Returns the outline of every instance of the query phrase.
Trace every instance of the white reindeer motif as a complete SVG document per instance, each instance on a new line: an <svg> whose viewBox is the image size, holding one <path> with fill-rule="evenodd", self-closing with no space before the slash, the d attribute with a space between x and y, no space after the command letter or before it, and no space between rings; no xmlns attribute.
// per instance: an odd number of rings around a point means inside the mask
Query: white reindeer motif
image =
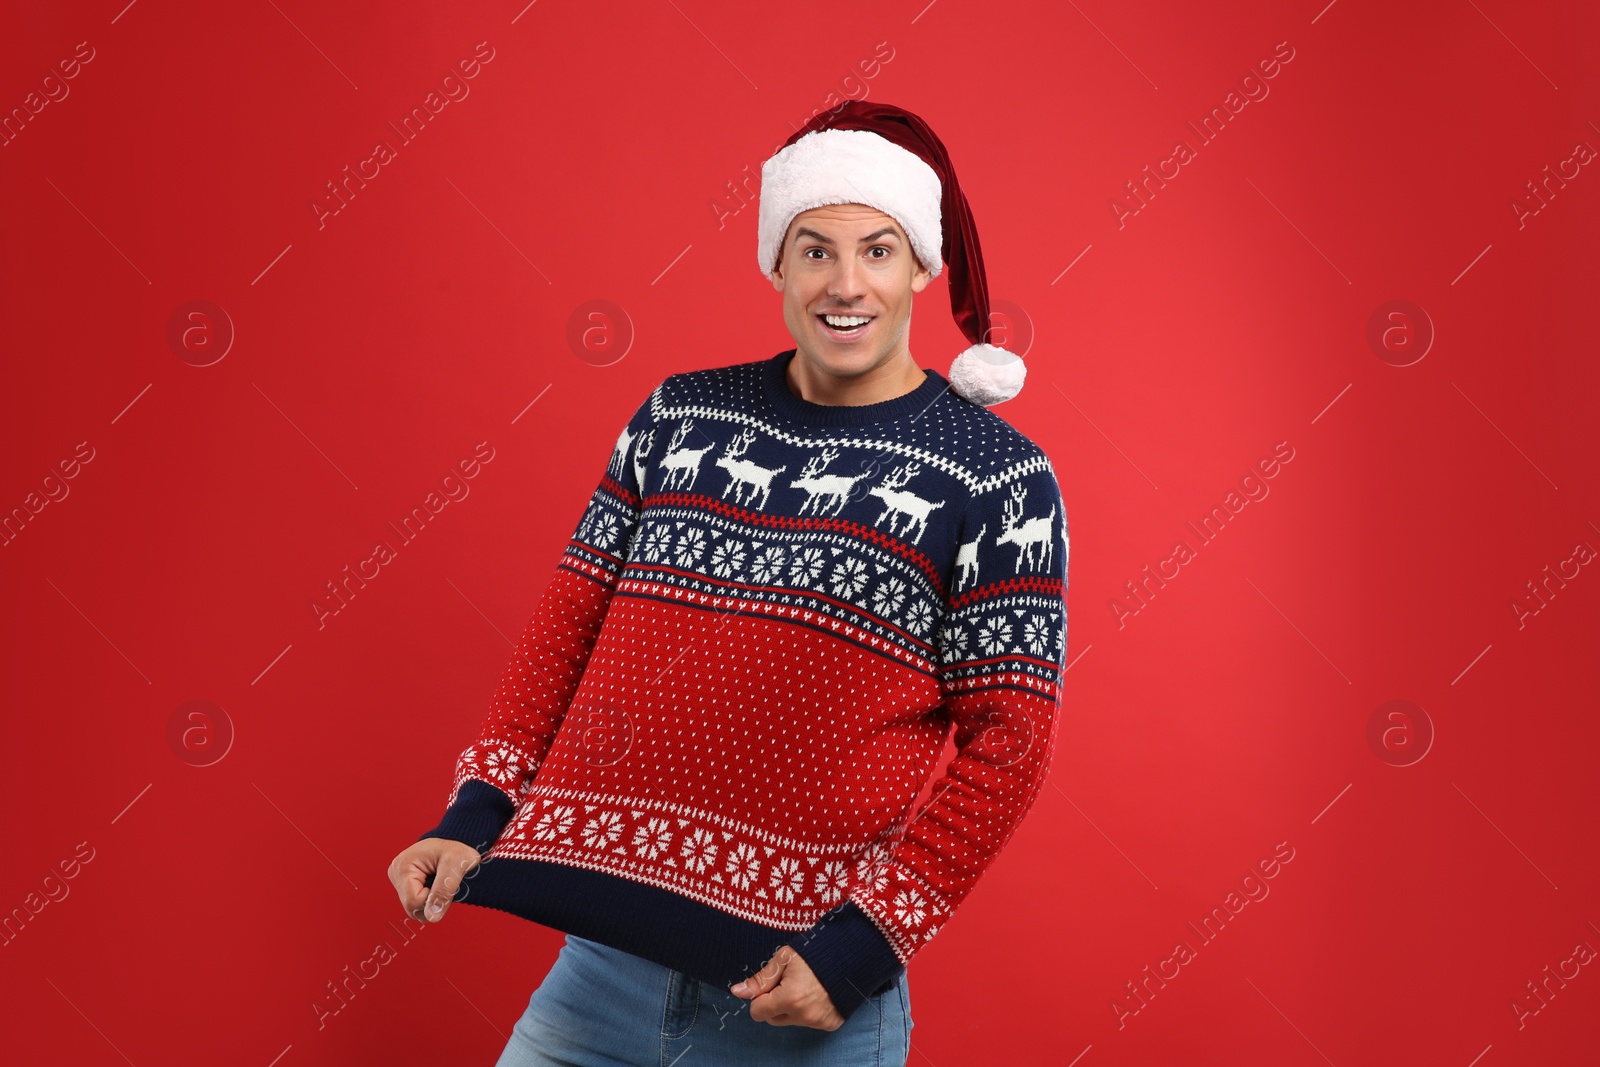
<svg viewBox="0 0 1600 1067"><path fill-rule="evenodd" d="M627 427L624 427L616 442L607 470L620 474L628 450L637 433L630 433Z"/></svg>
<svg viewBox="0 0 1600 1067"><path fill-rule="evenodd" d="M758 510L763 509L770 495L772 478L785 469L787 465L772 469L762 467L752 462L738 458L742 456L757 436L753 430L745 429L729 443L723 455L714 462L716 466L726 469L730 476L729 486L724 490L724 496L733 489L735 502L746 504L740 487L748 485L751 499L760 496L760 503L755 505Z"/></svg>
<svg viewBox="0 0 1600 1067"><path fill-rule="evenodd" d="M693 421L686 419L674 434L667 446L668 452L660 464L665 473L664 488L692 488L697 478L701 462L706 452L711 451L711 443L700 449L688 449L682 447ZM687 485L680 484L686 479Z"/></svg>
<svg viewBox="0 0 1600 1067"><path fill-rule="evenodd" d="M655 427L649 430L644 432L639 438L639 444L635 454L633 464L635 485L639 487L642 495L645 482L645 460L653 448L655 437Z"/></svg>
<svg viewBox="0 0 1600 1067"><path fill-rule="evenodd" d="M956 559L956 565L958 572L956 589L959 590L977 581L978 573L978 552L986 527L984 523L973 541L960 543Z"/></svg>
<svg viewBox="0 0 1600 1067"><path fill-rule="evenodd" d="M790 488L804 488L809 495L798 511L804 515L814 504L821 515L824 504L818 503L826 498L831 514L838 514L848 499L856 482L867 476L868 472L853 476L825 475L821 473L839 454L838 448L825 448L821 454L808 460L800 477L790 483Z"/></svg>
<svg viewBox="0 0 1600 1067"><path fill-rule="evenodd" d="M1056 540L1052 531L1056 509L1053 503L1048 516L1024 519L1027 487L1015 484L1010 490L1010 502L1004 506L1003 523L1005 530L996 538L996 544L1016 544L1020 549L1016 569L1019 574L1025 560L1032 567L1045 568L1050 565ZM1042 550L1042 560L1036 564L1032 559L1036 545Z"/></svg>
<svg viewBox="0 0 1600 1067"><path fill-rule="evenodd" d="M874 520L875 524L892 515L906 515L904 530L896 531L894 518L890 519L890 532L903 538L914 524L917 528L916 536L911 539L913 544L919 543L926 526L928 515L934 509L944 506L944 501L931 501L923 499L908 491L900 491L900 487L908 483L920 471L920 463L912 462L899 467L886 478L881 485L870 490L868 494L885 500L885 511Z"/></svg>

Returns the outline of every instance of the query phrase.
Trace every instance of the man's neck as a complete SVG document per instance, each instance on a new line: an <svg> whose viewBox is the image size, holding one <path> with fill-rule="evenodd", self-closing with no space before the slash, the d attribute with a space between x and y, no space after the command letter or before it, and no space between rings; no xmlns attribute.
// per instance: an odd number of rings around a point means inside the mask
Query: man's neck
<svg viewBox="0 0 1600 1067"><path fill-rule="evenodd" d="M926 381L926 372L917 365L908 349L871 371L852 377L837 376L819 368L798 349L787 367L786 379L789 390L801 399L818 404L842 406L860 406L894 399L914 391Z"/></svg>

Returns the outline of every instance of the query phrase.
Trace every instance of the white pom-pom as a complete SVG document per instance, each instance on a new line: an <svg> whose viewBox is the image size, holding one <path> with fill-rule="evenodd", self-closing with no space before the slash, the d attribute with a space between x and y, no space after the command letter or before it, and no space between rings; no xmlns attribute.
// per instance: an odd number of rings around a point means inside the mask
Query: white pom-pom
<svg viewBox="0 0 1600 1067"><path fill-rule="evenodd" d="M980 343L965 350L956 357L947 376L954 390L960 395L977 404L991 406L1013 398L1022 388L1026 372L1025 361L1015 354L995 346Z"/></svg>

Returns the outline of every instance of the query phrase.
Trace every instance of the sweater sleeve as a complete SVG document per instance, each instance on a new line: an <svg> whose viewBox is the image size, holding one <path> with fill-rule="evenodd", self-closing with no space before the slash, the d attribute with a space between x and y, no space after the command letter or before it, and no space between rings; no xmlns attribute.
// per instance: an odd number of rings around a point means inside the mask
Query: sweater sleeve
<svg viewBox="0 0 1600 1067"><path fill-rule="evenodd" d="M1009 841L1046 781L1057 732L1065 658L1068 533L1063 497L1047 456L1041 452L976 487L961 519L960 542L979 541L975 568L957 568L937 636L940 684L957 751L925 804L891 842L857 863L841 903L792 943L826 989L840 1014L848 1017L867 997L886 990L913 956L934 937Z"/></svg>
<svg viewBox="0 0 1600 1067"><path fill-rule="evenodd" d="M418 838L438 837L465 842L485 853L493 844L528 790L576 691L638 529L641 503L640 471L655 438L652 411L664 383L638 409L622 431L597 486L503 672L475 741L459 753L442 823Z"/></svg>

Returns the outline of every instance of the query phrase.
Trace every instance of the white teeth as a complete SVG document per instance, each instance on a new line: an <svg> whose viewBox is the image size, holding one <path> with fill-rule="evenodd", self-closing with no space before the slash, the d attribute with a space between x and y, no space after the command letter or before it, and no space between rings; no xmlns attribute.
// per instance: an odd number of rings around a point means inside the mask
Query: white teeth
<svg viewBox="0 0 1600 1067"><path fill-rule="evenodd" d="M825 315L825 320L829 325L837 327L848 327L866 324L871 321L870 317L860 316L847 316Z"/></svg>

